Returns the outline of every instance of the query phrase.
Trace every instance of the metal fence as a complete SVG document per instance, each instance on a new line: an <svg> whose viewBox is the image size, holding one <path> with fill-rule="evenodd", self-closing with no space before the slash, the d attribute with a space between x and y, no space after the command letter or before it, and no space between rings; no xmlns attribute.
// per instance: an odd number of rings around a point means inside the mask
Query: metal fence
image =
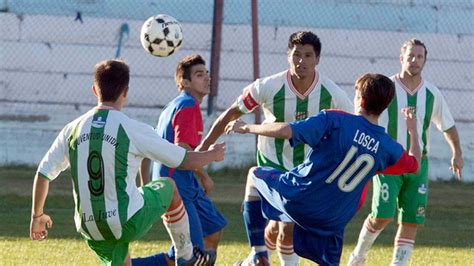
<svg viewBox="0 0 474 266"><path fill-rule="evenodd" d="M131 67L131 89L126 110L129 115L155 126L162 107L178 94L173 78L176 62L185 55L199 53L210 62L211 56L214 0L181 0L177 1L155 0L144 1L122 0L73 0L69 1L51 0L0 0L0 131L8 135L0 143L5 148L0 155L0 162L11 162L19 158L30 163L39 160L34 155L43 153L57 131L65 124L95 104L96 100L90 90L94 65L101 60L117 57L125 59ZM424 41L428 49L428 59L423 73L425 78L439 87L446 99L456 120L470 125L474 120L474 106L471 102L474 95L474 4L471 0L444 1L434 0L379 0L373 1L349 0L343 1L297 0L223 0L222 50L219 59L218 91L214 110L221 111L231 104L253 78L251 14L251 2L257 2L260 76L266 76L286 69L288 65L286 53L288 36L296 30L311 30L321 38L322 54L318 68L338 84L352 97L354 81L364 72L379 72L390 76L400 71L399 48L406 39L416 37ZM181 22L184 33L184 44L178 53L166 58L156 58L146 53L141 46L139 36L141 25L148 17L160 13L170 14ZM16 158L12 153L22 153ZM202 107L207 108L206 101Z"/></svg>

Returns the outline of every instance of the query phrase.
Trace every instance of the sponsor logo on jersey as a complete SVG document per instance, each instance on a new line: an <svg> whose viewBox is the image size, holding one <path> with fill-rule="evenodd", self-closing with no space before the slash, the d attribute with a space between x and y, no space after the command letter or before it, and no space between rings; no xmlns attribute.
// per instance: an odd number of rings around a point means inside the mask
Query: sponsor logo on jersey
<svg viewBox="0 0 474 266"><path fill-rule="evenodd" d="M118 215L118 213L117 209L112 209L114 210L99 210L97 216L94 216L94 214L88 214L84 212L82 213L82 217L81 217L83 222L103 221L105 221L110 218L114 217Z"/></svg>
<svg viewBox="0 0 474 266"><path fill-rule="evenodd" d="M411 110L413 114L416 114L416 110L417 110L416 106L407 106L407 108Z"/></svg>
<svg viewBox="0 0 474 266"><path fill-rule="evenodd" d="M308 112L306 111L302 111L298 112L299 111L295 112L295 119L296 121L301 120L303 120L307 118L308 116Z"/></svg>
<svg viewBox="0 0 474 266"><path fill-rule="evenodd" d="M96 128L103 128L105 125L105 121L102 121L102 117L98 116L100 117L98 117L92 121L92 126Z"/></svg>
<svg viewBox="0 0 474 266"><path fill-rule="evenodd" d="M425 184L421 184L418 189L418 193L421 194L426 194L428 189L426 185Z"/></svg>
<svg viewBox="0 0 474 266"><path fill-rule="evenodd" d="M418 207L417 212L417 216L425 216L425 208L423 207Z"/></svg>

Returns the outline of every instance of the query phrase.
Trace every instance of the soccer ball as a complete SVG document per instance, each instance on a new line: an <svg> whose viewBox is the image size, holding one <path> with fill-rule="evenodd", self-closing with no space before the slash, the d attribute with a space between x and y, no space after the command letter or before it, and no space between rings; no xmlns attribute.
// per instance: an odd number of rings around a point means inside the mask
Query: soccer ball
<svg viewBox="0 0 474 266"><path fill-rule="evenodd" d="M181 47L183 38L182 29L180 23L174 18L165 14L158 14L147 19L142 26L140 36L141 44L146 51L155 56L162 57L166 57L171 55L177 51Z"/></svg>

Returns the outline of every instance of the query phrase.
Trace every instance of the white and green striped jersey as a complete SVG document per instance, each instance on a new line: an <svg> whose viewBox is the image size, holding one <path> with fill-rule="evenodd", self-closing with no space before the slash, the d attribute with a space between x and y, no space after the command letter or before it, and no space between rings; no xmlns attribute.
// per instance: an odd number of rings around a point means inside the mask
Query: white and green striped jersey
<svg viewBox="0 0 474 266"><path fill-rule="evenodd" d="M315 115L323 109L340 109L347 112L353 113L353 106L351 102L344 91L338 87L335 83L317 71L313 82L304 95L300 94L295 88L291 80L290 71L287 70L271 76L257 80L245 88L242 94L237 100L237 105L241 112L248 113L254 110L257 106L261 106L263 111L264 117L263 124L278 122L290 122L305 119L310 116ZM309 149L307 145L302 144L292 148L287 140L262 136L258 136L258 142L257 161L258 165L270 166L284 170L290 169L302 163Z"/></svg>
<svg viewBox="0 0 474 266"><path fill-rule="evenodd" d="M73 192L75 204L75 222L77 230L87 239L100 240L108 240L119 239L122 234L122 227L139 209L143 207L144 201L136 185L136 179L139 167L143 158L159 161L171 167L178 167L185 158L186 153L185 149L167 142L158 136L152 127L129 118L120 111L94 108L64 127L42 160L38 168L38 175L53 181L66 168L70 167L73 184Z"/></svg>
<svg viewBox="0 0 474 266"><path fill-rule="evenodd" d="M429 132L432 121L440 131L445 131L453 127L455 123L451 113L445 100L438 88L427 81L423 79L419 86L412 92L406 88L400 80L398 74L391 77L395 84L396 93L392 101L387 108L381 115L379 119L379 124L384 127L389 135L403 146L408 151L410 146L409 135L406 126L404 115L400 112L401 108L408 107L412 108L416 114L418 123L418 128L419 141L422 149L422 153L425 157L428 153L429 147Z"/></svg>

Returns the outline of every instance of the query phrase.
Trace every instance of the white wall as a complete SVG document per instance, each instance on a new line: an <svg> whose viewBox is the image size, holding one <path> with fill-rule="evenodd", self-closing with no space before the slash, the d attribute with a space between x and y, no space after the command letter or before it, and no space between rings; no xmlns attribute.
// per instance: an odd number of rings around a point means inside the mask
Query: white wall
<svg viewBox="0 0 474 266"><path fill-rule="evenodd" d="M115 57L117 30L124 21L117 19L89 18L83 23L71 24L72 17L57 17L41 15L18 15L0 12L0 134L7 137L0 138L0 164L23 163L36 165L64 124L88 109L96 102L90 91L94 64L101 60ZM465 178L474 182L474 127L473 122L474 105L468 103L474 94L474 69L474 36L424 33L415 35L428 44L429 60L424 71L425 78L438 85L445 94L457 121L471 121L468 123L458 123L465 157ZM155 124L160 111L158 107L164 105L176 95L172 74L177 60L186 54L200 53L208 59L211 43L211 26L203 24L182 24L187 32L202 32L198 38L185 37L185 44L177 55L159 59L146 54L138 41L138 34L142 21L126 21L130 27L130 34L126 40L121 56L130 64L132 73L129 106L148 106L153 108L125 108L126 113L151 125ZM399 71L398 54L400 44L414 34L391 32L308 28L318 34L323 44L323 51L319 68L344 88L351 98L354 79L366 72L378 72L389 75ZM249 26L225 25L223 35L223 52L221 59L219 94L216 102L219 109L227 108L240 93L242 88L252 80L251 32ZM260 39L261 77L286 69L286 45L289 34L302 28L284 28L260 27L260 36L272 36ZM251 163L253 159L254 136L232 136L222 138L228 142L227 161L213 165L217 167ZM433 132L431 141L432 145L430 179L451 178L448 168L450 152L440 133ZM206 118L207 129L215 117ZM252 121L252 117L247 115L246 120ZM59 28L54 25L69 25Z"/></svg>

